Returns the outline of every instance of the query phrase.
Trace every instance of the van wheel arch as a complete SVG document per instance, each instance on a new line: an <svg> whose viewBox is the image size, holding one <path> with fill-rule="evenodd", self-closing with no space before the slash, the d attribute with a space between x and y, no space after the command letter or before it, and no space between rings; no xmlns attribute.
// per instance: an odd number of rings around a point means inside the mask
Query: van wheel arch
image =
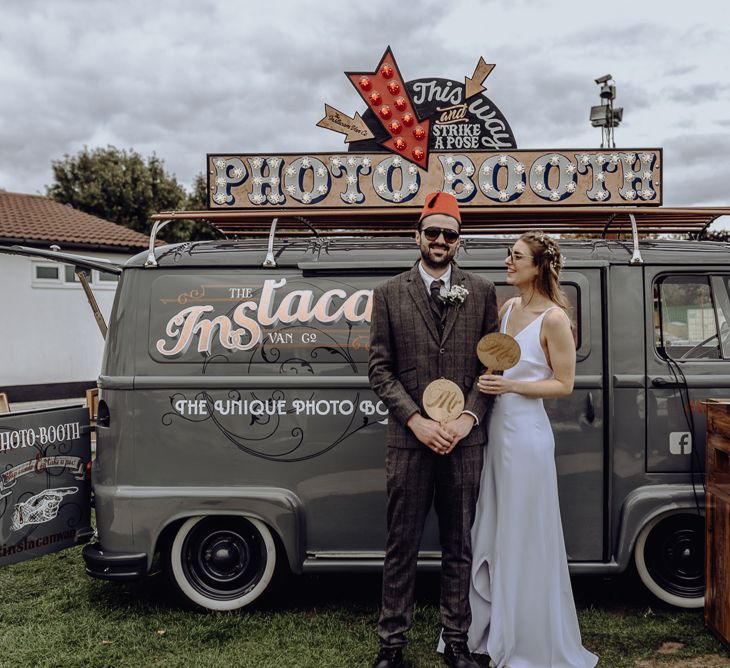
<svg viewBox="0 0 730 668"><path fill-rule="evenodd" d="M236 610L251 604L267 590L274 576L281 553L275 533L261 520L245 515L198 515L177 521L165 528L158 542L167 573L173 585L184 598L197 606L212 610Z"/></svg>
<svg viewBox="0 0 730 668"><path fill-rule="evenodd" d="M679 509L670 512L660 513L645 523L638 535L634 550L634 558L637 571L643 583L654 596L671 605L682 608L701 608L704 604L704 517L689 509Z"/></svg>

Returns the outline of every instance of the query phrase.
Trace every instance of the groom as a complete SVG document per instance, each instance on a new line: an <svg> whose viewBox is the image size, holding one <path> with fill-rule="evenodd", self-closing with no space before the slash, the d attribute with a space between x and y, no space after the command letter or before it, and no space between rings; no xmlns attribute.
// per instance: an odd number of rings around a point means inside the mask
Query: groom
<svg viewBox="0 0 730 668"><path fill-rule="evenodd" d="M440 613L445 645L444 660L448 665L459 668L477 667L467 648L467 632L470 624L469 593L471 554L470 532L477 499L490 398L475 389L480 367L475 351L480 337L497 329L498 319L494 284L479 276L462 271L453 260L459 245L461 219L457 201L451 194L437 192L427 195L415 235L421 257L412 269L374 288L370 344L369 371L370 384L389 410L386 463L388 532L383 577L382 609L377 628L381 646L374 668L395 668L402 665L406 634L411 625L417 560L425 520L433 502L438 516L442 556ZM457 418L442 425L426 417L421 398L428 383L442 377L459 384L465 396L465 411ZM461 302L454 286L464 287L469 292Z"/></svg>

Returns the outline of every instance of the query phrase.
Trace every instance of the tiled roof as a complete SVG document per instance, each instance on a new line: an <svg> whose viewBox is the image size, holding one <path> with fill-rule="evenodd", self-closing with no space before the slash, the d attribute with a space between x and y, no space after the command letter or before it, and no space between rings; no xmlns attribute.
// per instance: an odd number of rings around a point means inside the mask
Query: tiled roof
<svg viewBox="0 0 730 668"><path fill-rule="evenodd" d="M10 242L36 245L40 242L57 243L63 247L63 243L75 246L110 247L129 249L145 249L149 242L147 236L120 225L77 210L43 196L4 192L0 191L0 242Z"/></svg>

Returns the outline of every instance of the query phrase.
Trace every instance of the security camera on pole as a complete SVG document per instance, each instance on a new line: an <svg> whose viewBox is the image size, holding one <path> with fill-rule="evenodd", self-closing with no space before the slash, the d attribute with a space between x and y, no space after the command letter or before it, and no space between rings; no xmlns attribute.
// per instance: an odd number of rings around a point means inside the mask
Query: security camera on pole
<svg viewBox="0 0 730 668"><path fill-rule="evenodd" d="M599 95L601 99L601 104L596 106L592 106L590 112L590 120L593 127L602 127L602 137L601 148L615 148L614 133L614 128L620 124L623 114L623 108L614 108L613 103L616 96L616 87L612 80L612 74L607 74L595 79L596 84L600 85L600 90Z"/></svg>

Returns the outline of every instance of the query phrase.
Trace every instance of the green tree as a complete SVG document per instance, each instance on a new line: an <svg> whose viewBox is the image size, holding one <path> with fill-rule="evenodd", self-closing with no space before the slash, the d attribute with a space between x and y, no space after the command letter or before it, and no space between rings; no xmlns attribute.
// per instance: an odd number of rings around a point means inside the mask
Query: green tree
<svg viewBox="0 0 730 668"><path fill-rule="evenodd" d="M208 188L205 174L201 172L196 175L193 182L191 193L188 194L185 206L186 211L202 211L208 209ZM186 221L185 225L186 239L193 241L217 238L222 236L213 230L211 226L205 223L197 221Z"/></svg>
<svg viewBox="0 0 730 668"><path fill-rule="evenodd" d="M65 155L62 159L51 162L54 181L47 189L47 195L56 201L70 205L77 209L146 234L151 230L150 216L155 213L186 208L189 196L173 175L166 173L162 160L153 154L146 159L134 150L121 150L113 146L91 150L86 147L75 156ZM171 224L164 231L163 237L170 241L187 239L186 231Z"/></svg>
<svg viewBox="0 0 730 668"><path fill-rule="evenodd" d="M208 195L207 182L204 173L200 172L195 177L193 182L192 191L188 196L186 204L186 209L190 211L208 210Z"/></svg>

